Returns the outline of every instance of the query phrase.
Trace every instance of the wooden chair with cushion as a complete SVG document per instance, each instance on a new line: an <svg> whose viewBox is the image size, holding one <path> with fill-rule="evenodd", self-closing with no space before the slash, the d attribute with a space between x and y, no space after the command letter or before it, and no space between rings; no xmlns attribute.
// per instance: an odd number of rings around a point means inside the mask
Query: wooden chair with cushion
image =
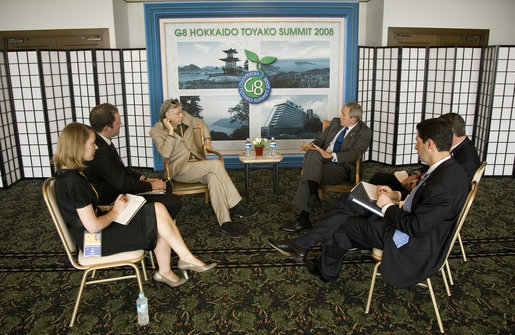
<svg viewBox="0 0 515 335"><path fill-rule="evenodd" d="M320 185L318 193L321 200L324 192L332 192L349 193L352 189L352 188L358 184L360 180L361 166L361 157L359 157L356 162L356 169L355 180L354 182L348 181L343 182L335 185ZM322 130L323 131L328 127L331 121L329 120L324 120Z"/></svg>
<svg viewBox="0 0 515 335"><path fill-rule="evenodd" d="M203 183L198 182L194 183L186 183L174 180L170 176L170 163L167 158L163 158L164 166L164 170L165 178L172 182L173 189L173 193L177 195L182 195L204 193L205 204L209 203L209 194L208 185ZM195 144L200 148L203 148L205 141L203 127L202 123L199 123L199 127L193 127ZM224 163L224 159L222 155L218 152L213 150L207 149L207 152L213 154L217 155L220 160Z"/></svg>
<svg viewBox="0 0 515 335"><path fill-rule="evenodd" d="M148 280L144 262L145 254L145 250L137 250L99 257L84 257L82 251L78 250L72 239L67 226L63 219L57 204L54 188L55 182L55 178L49 178L44 182L42 190L44 199L54 224L65 250L69 260L74 268L84 271L70 322L71 328L74 324L79 305L85 286L98 283L102 283L126 279L131 279L136 278L139 286L139 291L143 293L143 287L140 272L137 263L141 263L145 280ZM116 268L129 267L135 272L132 274L115 277L111 277L100 279L94 279L97 270ZM137 293L133 295L136 297Z"/></svg>
<svg viewBox="0 0 515 335"><path fill-rule="evenodd" d="M448 258L462 226L470 209L477 192L478 184L477 180L473 180L472 185L458 219L451 242L447 245L443 246L445 248L447 255L438 272L440 272L445 286L447 295L450 296L451 294L447 280L445 267L450 276L450 271L448 267ZM369 313L376 277L381 274L378 271L381 261L383 251L380 249L373 248L371 256L377 261L373 271L367 302L365 310L365 314ZM417 284L420 286L427 287L432 301L438 324L440 332L444 334L444 330L439 311L434 292L432 286L431 279L427 278L426 282Z"/></svg>

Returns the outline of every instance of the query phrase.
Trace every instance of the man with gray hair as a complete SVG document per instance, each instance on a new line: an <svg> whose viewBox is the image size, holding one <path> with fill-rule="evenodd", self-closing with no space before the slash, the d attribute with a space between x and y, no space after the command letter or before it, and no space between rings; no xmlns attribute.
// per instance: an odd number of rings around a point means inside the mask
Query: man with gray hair
<svg viewBox="0 0 515 335"><path fill-rule="evenodd" d="M303 142L300 148L301 151L306 151L301 179L292 203L302 210L295 223L290 223L280 227L283 231L292 233L306 229L310 227L309 215L312 209L320 207L321 202L317 192L320 185L338 184L344 181L354 181L356 168L355 162L369 147L371 140L372 132L366 124L361 120L363 111L361 106L355 102L349 102L343 106L338 117L333 119L321 136L310 143Z"/></svg>

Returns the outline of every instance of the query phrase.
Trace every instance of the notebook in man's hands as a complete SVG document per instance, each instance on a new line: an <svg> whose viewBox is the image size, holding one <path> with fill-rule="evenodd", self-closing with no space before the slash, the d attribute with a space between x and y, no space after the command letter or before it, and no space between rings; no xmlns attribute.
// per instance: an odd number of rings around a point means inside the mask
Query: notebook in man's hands
<svg viewBox="0 0 515 335"><path fill-rule="evenodd" d="M361 206L365 208L373 213L382 217L384 216L382 212L380 207L376 205L377 199L377 186L366 182L361 181L352 189L349 195L349 199Z"/></svg>

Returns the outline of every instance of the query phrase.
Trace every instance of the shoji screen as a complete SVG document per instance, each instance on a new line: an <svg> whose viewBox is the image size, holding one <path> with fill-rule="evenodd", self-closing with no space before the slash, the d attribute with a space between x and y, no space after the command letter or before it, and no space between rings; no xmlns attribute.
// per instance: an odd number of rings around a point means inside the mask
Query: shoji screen
<svg viewBox="0 0 515 335"><path fill-rule="evenodd" d="M126 93L126 108L125 113L128 132L128 142L130 149L131 164L135 166L153 168L153 158L152 141L149 135L151 126L151 121L149 109L148 80L146 50L124 50L123 53L124 85Z"/></svg>
<svg viewBox="0 0 515 335"><path fill-rule="evenodd" d="M10 77L7 65L7 54L4 52L0 52L0 149L1 153L0 158L0 187L5 187L23 178L20 164L19 147L17 142L15 117L13 109L12 98L10 92L9 85Z"/></svg>

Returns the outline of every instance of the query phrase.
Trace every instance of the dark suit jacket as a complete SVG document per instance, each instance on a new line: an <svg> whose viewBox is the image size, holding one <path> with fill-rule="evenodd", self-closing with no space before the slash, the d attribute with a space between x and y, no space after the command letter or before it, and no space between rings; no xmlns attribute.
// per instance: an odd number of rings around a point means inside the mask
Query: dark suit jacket
<svg viewBox="0 0 515 335"><path fill-rule="evenodd" d="M458 217L467 196L470 184L467 176L463 169L455 160L451 158L436 168L414 195L410 214L397 206L390 206L386 211L383 221L387 226L384 236L384 243L381 267L381 273L384 280L397 287L409 287L421 282L438 272L445 259ZM400 248L396 247L392 239L395 229L402 231L411 236L408 244Z"/></svg>
<svg viewBox="0 0 515 335"><path fill-rule="evenodd" d="M451 151L451 154L458 164L460 164L467 174L470 180L471 180L476 171L481 164L478 154L471 140L467 136L458 146Z"/></svg>
<svg viewBox="0 0 515 335"><path fill-rule="evenodd" d="M346 135L340 149L340 152L336 153L339 165L345 165L350 168L352 178L355 174L355 163L358 157L362 156L369 146L372 136L372 132L366 124L359 119L358 122L354 128ZM333 118L325 131L319 137L312 142L325 150L326 150L335 136L342 128L339 118Z"/></svg>
<svg viewBox="0 0 515 335"><path fill-rule="evenodd" d="M130 193L138 193L151 191L152 187L150 183L138 180L141 175L124 166L121 162L118 154L114 152L100 135L96 134L96 138L95 142L98 147L92 161L85 162L87 166L84 172L99 194L99 204L104 205L112 203L119 194Z"/></svg>

